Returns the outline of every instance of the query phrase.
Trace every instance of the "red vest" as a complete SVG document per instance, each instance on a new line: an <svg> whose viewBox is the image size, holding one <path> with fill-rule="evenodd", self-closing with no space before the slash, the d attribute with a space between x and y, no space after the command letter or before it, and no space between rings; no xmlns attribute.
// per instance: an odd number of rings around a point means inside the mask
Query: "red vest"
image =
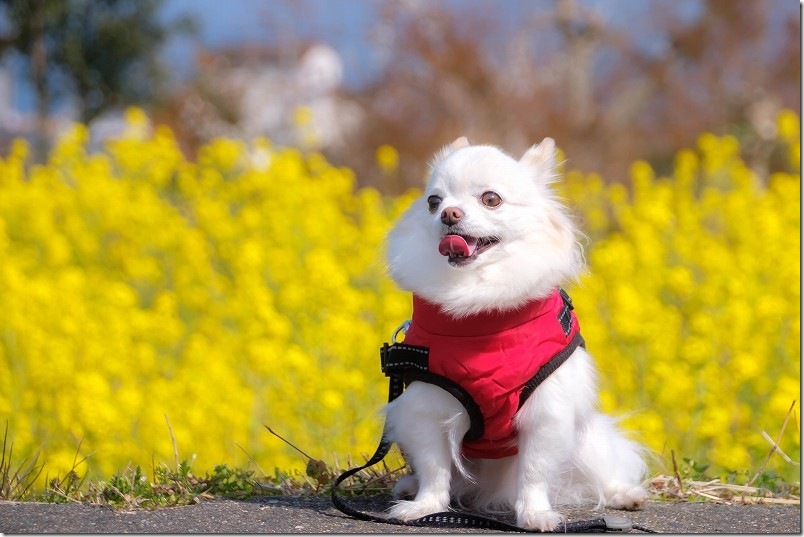
<svg viewBox="0 0 804 537"><path fill-rule="evenodd" d="M441 312L441 308L414 295L412 323L405 336L405 344L430 348L428 370L459 385L474 401L482 414L482 437L472 440L464 439L462 450L466 457L494 459L517 454L516 430L512 419L533 388L527 386L541 368L554 358L562 358L554 362L553 367L560 365L583 341L580 335L578 322L568 296L557 290L546 299L530 302L520 309L504 312L484 313L458 318Z"/></svg>

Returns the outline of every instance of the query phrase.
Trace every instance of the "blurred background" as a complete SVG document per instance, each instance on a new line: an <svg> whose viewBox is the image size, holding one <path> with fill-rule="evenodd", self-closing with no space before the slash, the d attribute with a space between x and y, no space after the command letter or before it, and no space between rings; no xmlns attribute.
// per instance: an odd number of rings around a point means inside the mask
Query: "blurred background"
<svg viewBox="0 0 804 537"><path fill-rule="evenodd" d="M593 0L417 1L238 0L224 4L213 0L0 1L0 154L16 135L34 141L40 155L73 120L89 124L94 145L122 131L125 105L141 105L156 122L170 126L188 158L215 136L244 137L266 136L275 142L322 151L331 162L352 167L360 181L393 193L421 184L427 160L435 148L463 134L476 142L495 143L516 154L549 134L569 154L572 168L599 173L609 181L622 181L633 159L646 159L661 172L669 171L675 151L691 145L700 131L737 135L748 164L764 175L784 165L782 156L774 152L774 119L782 107L800 112L800 16L798 3L791 0ZM400 167L393 175L379 171L375 150L386 144L397 149ZM307 129L292 128L301 115L308 122Z"/></svg>
<svg viewBox="0 0 804 537"><path fill-rule="evenodd" d="M617 416L651 451L651 472L761 484L774 491L800 489L800 135L801 36L799 3L792 0L492 0L439 1L307 0L0 0L0 426L7 421L15 452L29 458L40 449L50 476L63 475L84 455L94 477L184 457L204 472L222 463L303 472L305 457L263 429L266 423L314 457L342 466L375 448L387 383L378 368L377 348L410 313L410 298L384 274L383 239L395 220L417 198L432 153L459 136L500 146L516 155L548 135L555 138L565 160L557 187L583 228L589 272L568 287L601 372L601 407Z"/></svg>

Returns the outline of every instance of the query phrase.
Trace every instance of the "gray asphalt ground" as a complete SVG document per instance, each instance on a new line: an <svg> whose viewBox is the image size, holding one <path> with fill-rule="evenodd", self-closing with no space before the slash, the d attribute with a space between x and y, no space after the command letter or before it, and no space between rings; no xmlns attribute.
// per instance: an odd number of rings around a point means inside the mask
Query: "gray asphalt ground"
<svg viewBox="0 0 804 537"><path fill-rule="evenodd" d="M53 533L285 533L479 533L479 530L404 527L354 520L334 509L327 497L266 497L246 500L217 500L205 501L197 505L146 511L120 512L107 507L78 504L56 504L0 502L0 533L10 534ZM801 534L801 506L759 505L723 505L711 503L667 502L649 502L644 510L633 512L599 510L577 507L560 509L569 521L582 520L612 515L628 518L634 523L661 533L755 533ZM350 500L350 505L366 511L379 512L391 505L386 498Z"/></svg>

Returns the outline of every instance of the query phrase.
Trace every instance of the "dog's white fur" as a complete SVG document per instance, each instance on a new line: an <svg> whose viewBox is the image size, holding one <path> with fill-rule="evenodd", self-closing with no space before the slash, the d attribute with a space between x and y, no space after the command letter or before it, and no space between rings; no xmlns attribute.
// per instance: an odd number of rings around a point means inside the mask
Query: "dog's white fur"
<svg viewBox="0 0 804 537"><path fill-rule="evenodd" d="M613 419L597 412L596 370L591 358L581 347L533 393L516 416L519 455L497 460L467 460L461 456L461 441L470 424L465 408L452 396L434 385L416 382L386 408L390 439L399 444L415 472L399 481L393 493L399 499L388 513L394 518L410 520L448 509L452 500L462 506L486 512L514 509L520 527L552 531L563 519L551 506L559 504L593 502L600 506L629 509L639 508L648 495L640 485L645 469L640 446L620 434ZM388 267L397 285L439 305L446 312L458 317L487 310L507 310L549 295L559 284L577 278L584 265L575 227L550 186L555 179L555 144L550 137L529 149L518 162L493 146L472 146L462 137L435 155L425 193L408 210L388 236ZM448 227L441 221L441 210L447 207L459 208L463 216L450 233L480 237L495 237L500 241L464 266L452 266L437 248ZM481 202L482 193L495 191L504 201L491 209ZM428 197L436 195L442 202L433 213L428 207Z"/></svg>

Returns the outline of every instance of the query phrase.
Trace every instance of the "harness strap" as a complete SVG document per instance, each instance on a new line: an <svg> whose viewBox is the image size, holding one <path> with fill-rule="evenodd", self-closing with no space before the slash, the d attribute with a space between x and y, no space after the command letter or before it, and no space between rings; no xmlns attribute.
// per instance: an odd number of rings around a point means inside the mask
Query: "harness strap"
<svg viewBox="0 0 804 537"><path fill-rule="evenodd" d="M521 408L530 395L534 392L537 387L561 366L575 351L579 347L585 348L585 342L579 331L573 338L567 347L554 356L538 370L536 374L526 383L521 392L518 408Z"/></svg>
<svg viewBox="0 0 804 537"><path fill-rule="evenodd" d="M446 377L433 373L429 369L429 348L401 343L395 343L389 346L386 342L381 349L381 366L383 373L390 377L389 402L400 395L405 387L416 381L420 381L436 385L449 393L461 403L469 415L470 421L470 427L464 437L464 441L472 441L484 437L485 423L481 409L469 392L456 382Z"/></svg>
<svg viewBox="0 0 804 537"><path fill-rule="evenodd" d="M473 397L458 383L444 376L435 373L413 370L409 370L404 373L404 382L406 386L415 381L420 381L437 386L451 395L460 402L466 411L470 419L470 427L463 437L463 441L466 442L477 440L484 436L485 426L485 421L480 407Z"/></svg>

